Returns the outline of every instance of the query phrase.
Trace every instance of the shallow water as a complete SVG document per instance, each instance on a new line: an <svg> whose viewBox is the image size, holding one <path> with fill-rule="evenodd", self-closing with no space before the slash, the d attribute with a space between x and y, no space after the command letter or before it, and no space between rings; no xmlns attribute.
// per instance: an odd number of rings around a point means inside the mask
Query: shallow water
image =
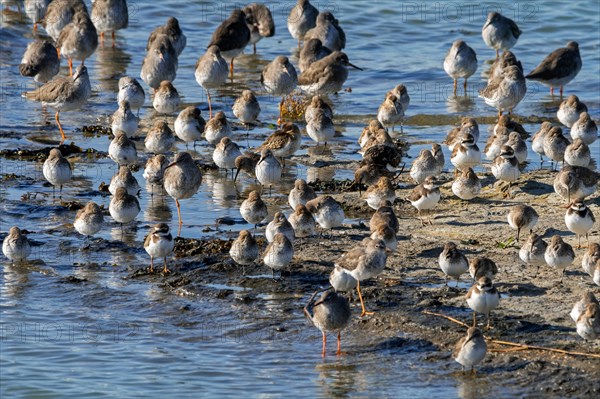
<svg viewBox="0 0 600 399"><path fill-rule="evenodd" d="M306 322L300 310L309 295L304 292L259 296L259 312L248 314L249 307L237 302L212 300L184 293L168 294L158 285L123 278L149 261L141 243L150 225L161 220L176 226L177 213L172 199L141 192L142 213L124 234L111 219L97 236L112 243L105 252L81 251L82 240L71 227L75 213L52 201L52 188L44 184L40 162L1 160L0 229L4 234L12 224L27 229L34 245L31 265L22 268L5 264L0 274L2 397L104 397L157 396L238 395L242 389L263 396L375 397L404 396L506 396L520 392L488 383L486 377L476 380L456 376L453 361L427 361L428 353L437 350L410 337L364 340L354 324L343 337L347 356L320 358L320 333ZM403 3L388 0L366 6L364 2L323 2L316 5L333 10L347 34L349 59L365 71L351 71L346 86L353 90L332 96L337 127L344 135L329 143L337 159L358 160L356 140L363 126L374 116L385 92L400 82L407 86L412 99L407 115L419 123L406 123L404 130L412 158L433 142L440 142L461 115L492 118L496 113L475 95L485 84L484 74L494 53L481 40L480 30L488 11L496 7L516 21L524 33L513 50L528 73L546 54L570 40L579 41L584 66L576 79L566 87L566 94L575 93L586 103L594 119L600 118L600 44L598 7L564 1L513 3ZM130 3L130 28L117 34L117 48L102 47L86 62L95 93L83 110L60 115L69 140L83 147L107 152L109 137L84 137L80 129L84 125L108 125L108 117L115 109L117 79L125 73L138 77L148 33L172 15L177 17L188 39L174 83L187 104L199 105L208 114L204 95L194 78L194 66L218 23L227 16L235 3L167 1ZM31 25L17 16L13 9L3 8L0 41L0 75L1 81L0 148L38 148L57 144L59 135L52 110L42 111L40 105L21 98L20 93L36 86L19 75L17 66L31 36ZM220 172L206 172L200 192L192 199L182 201L183 237L200 237L214 233L216 218L240 219L238 205L255 184L247 176L235 185ZM260 92L259 70L278 54L296 55L296 45L284 25L291 3L272 3L277 36L258 42L258 55L244 55L236 61L236 79L212 99L229 117L235 96L245 86ZM108 206L110 198L97 191L101 182L108 182L117 169L110 159L71 158L75 165L74 180L63 189L63 200L92 201ZM452 41L462 37L478 52L479 68L465 97L451 97L452 82L440 66ZM530 82L527 96L515 111L520 116L554 119L560 99L550 97L547 88ZM295 178L342 179L352 177L352 171L314 167L313 161L292 163L276 196L287 191ZM256 147L272 130L279 100L260 95L262 125L249 133L249 146ZM148 95L140 123L145 128L153 123L154 112ZM231 237L247 224L220 225L218 236ZM203 142L194 155L209 162L212 149ZM246 146L246 131L240 125L235 136L236 141ZM307 138L298 158L304 160L312 144ZM208 289L239 291L241 287L212 286ZM592 146L593 157L600 159L599 140ZM540 167L536 154L529 156L530 167ZM490 125L481 124L483 144ZM538 123L524 125L531 134L537 130ZM68 275L86 280L81 284L67 279ZM142 169L134 174L143 187ZM27 193L39 193L26 201L21 200ZM14 180L3 179L12 173L19 177Z"/></svg>

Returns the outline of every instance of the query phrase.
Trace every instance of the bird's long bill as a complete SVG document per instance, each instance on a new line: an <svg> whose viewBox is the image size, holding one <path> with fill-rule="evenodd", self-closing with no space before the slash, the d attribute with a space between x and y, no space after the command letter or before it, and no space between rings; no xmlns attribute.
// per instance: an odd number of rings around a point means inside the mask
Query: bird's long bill
<svg viewBox="0 0 600 399"><path fill-rule="evenodd" d="M235 175L234 180L235 183L236 181L240 171L240 169L238 168Z"/></svg>
<svg viewBox="0 0 600 399"><path fill-rule="evenodd" d="M348 61L348 66L350 66L358 70L361 70L362 72L363 69L349 62Z"/></svg>

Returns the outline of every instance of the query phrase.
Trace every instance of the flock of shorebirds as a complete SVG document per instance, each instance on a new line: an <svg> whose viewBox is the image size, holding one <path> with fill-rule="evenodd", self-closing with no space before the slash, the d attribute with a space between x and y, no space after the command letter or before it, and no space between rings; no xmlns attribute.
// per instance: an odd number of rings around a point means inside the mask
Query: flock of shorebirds
<svg viewBox="0 0 600 399"><path fill-rule="evenodd" d="M278 56L264 68L259 80L267 93L280 97L278 128L255 152L242 150L232 139L232 126L223 110L213 114L210 93L234 76L234 60L247 46L276 33L270 9L256 2L234 12L215 29L205 52L196 62L195 79L208 95L209 121L204 121L199 108L191 106L181 110L179 94L173 84L186 38L176 18L172 17L150 34L139 78L153 91L152 104L159 116L179 113L172 128L159 117L143 139L147 153L154 155L147 160L143 176L154 190L162 188L176 201L181 231L180 201L194 196L202 182L202 173L189 152L176 152L171 162L166 157L178 139L188 144L205 138L214 148L213 162L237 179L240 170L255 177L264 189L279 184L287 160L301 147L302 135L299 125L281 120L286 97L298 87L312 98L304 112L307 135L316 142L326 144L335 137L334 115L326 96L340 91L348 76L348 68L354 66L343 51L347 37L332 12L320 12L307 0L299 0L288 17L288 31L298 41L300 74L285 55ZM355 174L355 184L368 187L361 195L375 211L369 223L371 235L338 259L329 279L333 289L312 296L304 311L323 334L323 352L325 356L327 331L337 332L338 355L340 351L340 332L348 325L351 315L348 299L337 292L358 290L363 316L367 313L359 284L383 272L389 251L396 251L399 226L393 207L396 196L395 178L403 154L392 138L394 125L402 125L410 100L406 86L398 85L386 94L375 119L364 128L359 140L363 159ZM95 0L90 15L82 0L54 1L24 1L33 21L42 23L51 40L37 39L28 46L20 67L21 74L45 84L23 96L56 109L56 119L63 141L66 137L59 119L59 112L78 109L91 97L90 79L84 63L110 31L115 46L115 32L129 25L126 0ZM527 156L526 130L508 116L527 93L526 78L560 89L574 79L583 65L576 41L550 53L531 73L524 77L522 65L511 51L522 32L515 22L493 11L483 25L482 36L487 46L496 50L496 59L491 68L487 87L479 94L500 116L483 152L493 162L491 169L496 179L510 185L518 180ZM597 127L584 104L573 94L561 103L556 117L569 131L571 140L563 134L563 128L545 121L532 139L532 150L562 166L554 181L554 190L569 203L564 220L568 229L579 236L586 236L596 221L584 198L596 192L600 175L594 169L589 147L597 138ZM118 173L111 179L109 213L113 220L122 225L134 221L141 209L136 196L141 189L129 167L139 161L134 139L140 132L137 115L146 98L142 85L131 75L119 79L118 108L110 121L114 137L108 149L109 157L119 165ZM295 239L315 236L317 225L326 230L341 226L345 216L341 205L329 195L317 195L305 180L297 179L287 198L293 213L277 212L264 230L269 246L262 252L262 260L272 270L282 270L293 260ZM489 315L501 298L492 281L498 269L492 260L481 256L468 261L454 243L447 243L438 260L444 275L458 280L468 270L474 282L465 299L474 313L474 325L457 345L454 357L463 367L472 368L486 355L486 341L476 323L476 313ZM477 120L467 117L449 133L444 143L451 152L451 162L456 168L452 192L465 202L478 196L482 185L472 168L481 164L482 152L477 145L480 135ZM557 235L548 243L532 232L539 216L529 205L514 205L508 215L508 224L517 231L517 241L522 231L531 232L518 254L527 265L539 266L547 264L563 271L575 259L574 249ZM436 179L446 163L441 144L433 144L432 150L423 150L413 163L408 174L418 184L407 199L417 210L423 224L432 222L422 214L433 209L441 198ZM453 81L455 95L459 79L464 79L464 89L479 65L474 50L461 40L454 41L442 65ZM581 336L588 340L600 338L600 306L591 291L573 309L572 315ZM163 273L168 273L167 258L174 251L174 240L167 223L154 225L143 244L151 259L150 271L154 272L154 259L164 259ZM53 186L61 188L71 180L73 165L54 147L43 165L43 175ZM230 257L243 268L261 258L261 251L251 230L242 230L231 246ZM103 210L91 201L75 216L74 229L88 237L98 233L104 224ZM255 123L261 110L256 94L244 89L233 105L233 115L245 126ZM259 191L252 191L239 207L242 218L255 227L270 217ZM14 226L3 242L3 253L13 262L25 261L30 252L28 239ZM600 286L600 244L588 242L588 249L583 258L583 268ZM68 58L71 77L53 77L59 72L60 58ZM82 61L73 74L72 60Z"/></svg>

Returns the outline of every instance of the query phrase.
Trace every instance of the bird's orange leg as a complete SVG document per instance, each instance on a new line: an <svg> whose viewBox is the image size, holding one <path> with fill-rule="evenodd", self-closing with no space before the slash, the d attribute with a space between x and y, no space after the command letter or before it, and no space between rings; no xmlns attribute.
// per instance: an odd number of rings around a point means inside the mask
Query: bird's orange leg
<svg viewBox="0 0 600 399"><path fill-rule="evenodd" d="M176 199L175 199L178 215L179 223L178 236L180 236L181 229L182 225L182 221L180 209L180 205L178 200Z"/></svg>
<svg viewBox="0 0 600 399"><path fill-rule="evenodd" d="M342 354L341 349L341 333L342 332L338 331L337 342L337 354L338 356Z"/></svg>
<svg viewBox="0 0 600 399"><path fill-rule="evenodd" d="M151 255L151 263L149 272L152 273L154 273L153 262L153 258Z"/></svg>
<svg viewBox="0 0 600 399"><path fill-rule="evenodd" d="M100 44L102 48L104 44L104 32L100 32Z"/></svg>
<svg viewBox="0 0 600 399"><path fill-rule="evenodd" d="M112 48L115 48L116 46L116 38L114 30L111 34L112 40Z"/></svg>
<svg viewBox="0 0 600 399"><path fill-rule="evenodd" d="M60 51L61 53L60 47L57 47L56 49L58 58L60 61L60 55L61 57Z"/></svg>
<svg viewBox="0 0 600 399"><path fill-rule="evenodd" d="M229 75L230 79L233 79L234 69L234 58L232 58L230 62L230 73Z"/></svg>
<svg viewBox="0 0 600 399"><path fill-rule="evenodd" d="M68 76L73 76L73 70L72 72L73 66L72 60L70 57L68 60L69 69L69 73L70 75Z"/></svg>
<svg viewBox="0 0 600 399"><path fill-rule="evenodd" d="M367 312L365 307L364 302L360 288L360 281L357 280L357 290L361 304L362 310L360 317L362 317L366 315L374 314L374 312Z"/></svg>
<svg viewBox="0 0 600 399"><path fill-rule="evenodd" d="M324 330L322 333L322 356L325 357L326 355L326 334Z"/></svg>
<svg viewBox="0 0 600 399"><path fill-rule="evenodd" d="M456 96L457 90L457 79L454 79L453 89L453 93L455 97Z"/></svg>
<svg viewBox="0 0 600 399"><path fill-rule="evenodd" d="M59 128L61 135L62 141L61 139L61 144L65 141L66 137L59 119L59 111L57 111L55 115L55 119Z"/></svg>
<svg viewBox="0 0 600 399"><path fill-rule="evenodd" d="M209 119L213 118L212 117L212 108L210 96L208 89L205 89L207 97L209 109Z"/></svg>
<svg viewBox="0 0 600 399"><path fill-rule="evenodd" d="M167 274L171 272L170 271L167 266L167 259L165 256L164 261L164 265L163 274Z"/></svg>

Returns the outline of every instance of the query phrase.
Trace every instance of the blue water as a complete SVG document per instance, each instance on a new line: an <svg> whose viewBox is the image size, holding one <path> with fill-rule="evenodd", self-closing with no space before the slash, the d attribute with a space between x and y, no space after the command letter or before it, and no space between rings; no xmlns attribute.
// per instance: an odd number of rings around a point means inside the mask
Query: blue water
<svg viewBox="0 0 600 399"><path fill-rule="evenodd" d="M18 174L18 180L3 180L0 189L0 232L15 224L30 231L29 238L36 244L28 267L12 267L5 262L0 274L0 372L2 397L156 397L239 396L241 392L263 397L429 397L507 396L513 391L490 383L485 377L475 380L455 375L457 367L452 361L425 361L432 348L415 345L398 330L364 343L354 322L343 337L347 356L320 358L320 333L306 321L300 310L309 293L294 292L291 310L288 297L262 296L258 311L241 301L203 298L186 293L168 294L158 285L123 278L132 270L149 262L141 244L150 224L165 220L175 227L177 216L173 201L168 197L151 200L146 190L141 195L142 211L133 228L124 233L109 218L99 237L116 243L108 252L78 251L83 241L71 227L75 214L52 202L51 188L44 184L40 162L0 160L0 175ZM565 88L586 103L593 118L600 119L600 11L597 5L566 1L515 3L399 2L388 0L375 3L356 1L315 3L321 9L332 9L349 38L345 52L364 71L352 71L345 86L353 89L332 97L337 127L344 135L330 143L336 157L358 161L356 138L368 120L374 117L386 91L400 83L407 85L412 102L406 115L425 122L404 125L405 137L412 145L408 154L415 157L421 149L442 140L450 129L446 117L492 117L496 113L475 95L485 84L485 72L495 53L484 45L480 33L487 12L495 8L516 21L524 33L513 50L528 73L546 54L574 39L579 42L584 65L578 77ZM86 61L95 93L82 111L62 113L61 118L69 139L84 148L108 151L109 137L84 137L78 129L84 125L109 125L108 118L116 108L117 79L125 73L138 77L148 34L171 15L177 17L188 39L174 83L187 105L199 105L208 114L204 93L194 80L194 66L214 30L237 2L130 2L130 27L117 35L117 49L105 45ZM59 143L52 111L42 112L40 105L21 98L20 93L36 86L19 75L17 66L32 35L30 23L3 4L0 39L0 148L38 148ZM240 90L249 86L260 94L262 126L250 131L249 146L257 146L272 131L279 99L267 97L260 89L259 70L278 54L290 55L297 64L296 44L284 25L291 3L268 2L276 21L276 36L259 42L257 56L248 53L236 61L236 79L213 97L214 106L233 118L230 107ZM218 217L239 218L239 203L254 186L253 179L243 178L236 186L219 172L207 172L198 195L182 202L183 236L200 238ZM107 158L72 157L75 179L64 188L63 199L108 205L110 198L96 191L101 182L109 182L117 167ZM461 37L478 53L479 69L470 81L468 98L451 96L452 82L441 66L448 47ZM313 144L307 139L277 192L284 193L296 178L349 178L352 170L312 167L307 155ZM560 100L549 95L548 88L529 82L527 96L514 112L519 116L554 119ZM148 92L141 123L144 129L153 123L154 115ZM193 155L209 161L212 149L204 142ZM247 225L222 226L220 236L232 236ZM240 126L234 138L245 147L246 131ZM64 282L66 275L87 280L83 283ZM596 160L600 157L599 140L591 148ZM531 167L539 167L538 156L530 155ZM539 125L527 124L525 129L534 133ZM142 169L134 174L143 187ZM489 125L481 124L484 142Z"/></svg>

